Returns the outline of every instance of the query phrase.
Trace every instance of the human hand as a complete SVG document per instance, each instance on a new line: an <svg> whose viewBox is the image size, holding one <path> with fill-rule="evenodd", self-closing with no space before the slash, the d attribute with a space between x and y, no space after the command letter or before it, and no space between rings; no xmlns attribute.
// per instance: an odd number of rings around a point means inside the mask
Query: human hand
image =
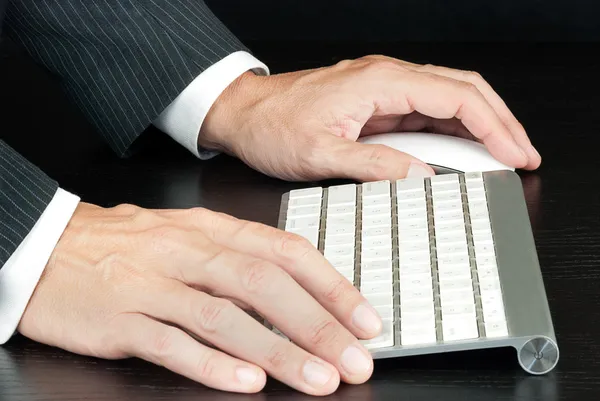
<svg viewBox="0 0 600 401"><path fill-rule="evenodd" d="M148 210L129 205L106 209L81 202L55 249L18 327L19 332L34 340L80 354L110 359L139 357L216 389L239 392L257 392L264 386L266 373L300 391L315 395L330 394L337 388L341 379L349 383L362 383L370 377L373 367L372 357L356 338L373 338L381 331L381 320L354 286L332 268L315 247L302 238L261 224L243 221L204 209L176 210ZM243 310L254 309L285 333L294 343L281 339ZM214 349L196 340L212 344Z"/></svg>
<svg viewBox="0 0 600 401"><path fill-rule="evenodd" d="M517 168L536 169L542 160L532 145L524 129L493 89L476 73L428 65L422 66L382 56L369 56L360 59L342 62L330 67L263 77L248 72L230 85L214 104L203 124L199 138L201 146L235 155L252 167L266 174L288 180L316 180L330 178L346 178L362 181L403 178L408 175L433 175L432 169L414 157L382 145L368 145L355 142L359 136L387 132L428 130L432 132L456 135L481 141L495 158L507 165Z"/></svg>

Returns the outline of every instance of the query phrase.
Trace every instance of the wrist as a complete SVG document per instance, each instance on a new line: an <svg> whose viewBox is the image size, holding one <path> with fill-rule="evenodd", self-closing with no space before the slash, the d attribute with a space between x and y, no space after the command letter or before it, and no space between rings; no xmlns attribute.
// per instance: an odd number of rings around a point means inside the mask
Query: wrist
<svg viewBox="0 0 600 401"><path fill-rule="evenodd" d="M209 110L201 127L198 139L198 146L208 150L213 150L232 154L232 147L236 133L240 132L247 123L248 110L256 103L261 96L261 88L263 81L268 77L258 76L251 71L247 71L231 83L220 95Z"/></svg>

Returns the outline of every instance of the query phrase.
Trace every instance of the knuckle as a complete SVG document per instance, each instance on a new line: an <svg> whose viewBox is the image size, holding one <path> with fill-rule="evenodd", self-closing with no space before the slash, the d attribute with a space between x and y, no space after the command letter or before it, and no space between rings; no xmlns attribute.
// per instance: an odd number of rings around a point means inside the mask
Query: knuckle
<svg viewBox="0 0 600 401"><path fill-rule="evenodd" d="M197 319L198 324L203 332L210 333L214 333L218 331L229 329L232 325L235 306L230 300L217 298L214 298L207 302L199 308Z"/></svg>
<svg viewBox="0 0 600 401"><path fill-rule="evenodd" d="M287 257L295 259L303 259L314 250L314 247L304 238L298 235L288 232L282 232L274 242L275 253Z"/></svg>
<svg viewBox="0 0 600 401"><path fill-rule="evenodd" d="M132 204L128 204L124 203L113 207L113 211L122 216L133 216L141 210L141 208Z"/></svg>
<svg viewBox="0 0 600 401"><path fill-rule="evenodd" d="M370 62L365 68L365 72L373 74L383 74L399 70L401 67L396 63L390 60L378 59L372 62Z"/></svg>
<svg viewBox="0 0 600 401"><path fill-rule="evenodd" d="M333 303L339 302L344 299L348 291L348 282L344 279L340 279L333 282L328 286L323 295L326 301Z"/></svg>
<svg viewBox="0 0 600 401"><path fill-rule="evenodd" d="M196 372L198 372L198 375L204 379L208 379L213 377L216 370L218 362L215 355L212 351L204 353L198 360L196 364Z"/></svg>
<svg viewBox="0 0 600 401"><path fill-rule="evenodd" d="M148 352L153 361L157 361L159 362L164 361L172 356L175 335L176 329L172 328L168 326L164 326L164 328L157 331L150 336L150 341L148 347Z"/></svg>
<svg viewBox="0 0 600 401"><path fill-rule="evenodd" d="M315 346L320 346L334 342L338 335L337 324L333 320L329 319L319 319L310 325L308 332L308 339L309 343Z"/></svg>
<svg viewBox="0 0 600 401"><path fill-rule="evenodd" d="M475 71L466 71L464 72L465 80L467 81L476 84L474 83L479 83L484 81L484 79L481 74Z"/></svg>
<svg viewBox="0 0 600 401"><path fill-rule="evenodd" d="M288 349L289 345L282 341L277 341L266 354L265 358L268 365L270 365L273 369L278 370L282 369L286 365L289 353Z"/></svg>
<svg viewBox="0 0 600 401"><path fill-rule="evenodd" d="M260 294L265 293L274 280L274 269L270 266L268 262L258 259L256 259L249 262L245 268L243 276L243 284L244 288L248 293L255 294Z"/></svg>
<svg viewBox="0 0 600 401"><path fill-rule="evenodd" d="M344 59L342 60L341 60L336 63L336 67L339 69L347 69L351 67L351 66L355 64L355 60L348 59Z"/></svg>

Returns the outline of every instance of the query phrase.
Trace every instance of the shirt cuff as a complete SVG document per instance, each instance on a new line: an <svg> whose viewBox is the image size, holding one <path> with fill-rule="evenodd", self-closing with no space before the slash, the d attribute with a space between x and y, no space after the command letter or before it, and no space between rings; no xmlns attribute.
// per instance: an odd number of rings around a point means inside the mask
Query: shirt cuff
<svg viewBox="0 0 600 401"><path fill-rule="evenodd" d="M59 188L54 196L32 229L0 270L0 344L6 343L15 332L30 299L45 267L54 249L72 216L79 202L80 198Z"/></svg>
<svg viewBox="0 0 600 401"><path fill-rule="evenodd" d="M153 123L155 127L166 133L179 143L201 159L207 159L219 153L217 152L200 150L198 146L198 138L201 126L205 118L213 104L224 90L234 81L245 72L251 70L258 75L269 75L269 70L267 66L245 51L239 51L229 55L205 70L169 105Z"/></svg>

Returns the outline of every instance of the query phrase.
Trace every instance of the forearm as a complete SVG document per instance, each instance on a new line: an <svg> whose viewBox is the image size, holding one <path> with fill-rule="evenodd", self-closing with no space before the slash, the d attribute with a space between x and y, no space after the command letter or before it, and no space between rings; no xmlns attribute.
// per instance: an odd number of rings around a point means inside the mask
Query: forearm
<svg viewBox="0 0 600 401"><path fill-rule="evenodd" d="M128 0L116 2L114 7L107 3L88 3L71 0L48 2L24 0L11 3L7 13L5 31L39 62L59 77L67 94L99 132L119 155L125 155L133 141L173 103L191 83L210 67L231 54L246 49L199 0L157 0L150 2Z"/></svg>

